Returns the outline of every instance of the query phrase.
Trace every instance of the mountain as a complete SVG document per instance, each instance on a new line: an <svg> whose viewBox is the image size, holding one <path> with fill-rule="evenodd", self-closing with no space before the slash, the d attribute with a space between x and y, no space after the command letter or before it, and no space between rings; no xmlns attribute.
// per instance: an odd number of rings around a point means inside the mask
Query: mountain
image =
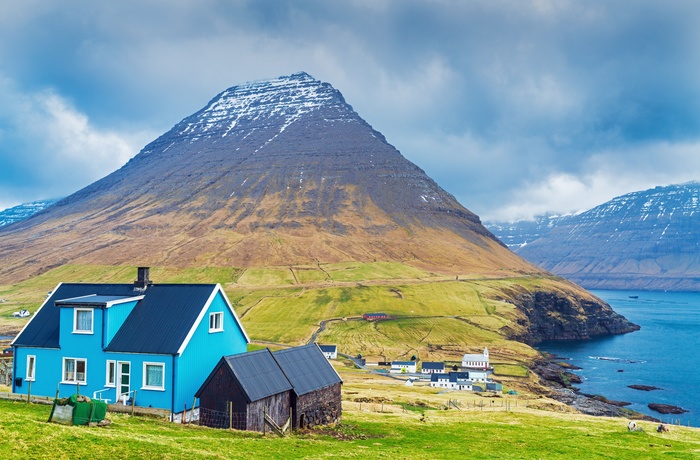
<svg viewBox="0 0 700 460"><path fill-rule="evenodd" d="M559 220L550 230L538 239L519 248L516 252L537 265L592 289L700 290L700 185L697 181L684 184L665 186L623 195L585 212Z"/></svg>
<svg viewBox="0 0 700 460"><path fill-rule="evenodd" d="M453 267L457 273L465 270L486 273L504 269L534 273L539 271L510 252L481 224L479 218L457 202L419 168L407 160L347 104L340 92L302 72L286 77L232 87L216 96L206 107L182 121L146 147L120 169L32 217L0 232L0 276L36 271L38 259L43 267L61 265L69 261L80 263L141 263L149 265L283 265L352 260L368 261L377 260L405 261L424 267Z"/></svg>
<svg viewBox="0 0 700 460"><path fill-rule="evenodd" d="M287 269L350 262L392 262L419 268L430 277L440 274L459 284L459 277L496 280L488 295L506 311L515 304L520 312L489 324L504 335L530 342L556 338L586 338L594 335L627 332L636 328L601 301L573 284L558 280L511 252L481 224L480 219L405 158L347 104L339 91L303 72L287 76L235 86L220 93L201 110L183 120L147 146L120 169L29 218L0 229L0 278L9 282L25 279L67 264L84 265L245 268L279 266Z"/></svg>
<svg viewBox="0 0 700 460"><path fill-rule="evenodd" d="M56 202L56 199L51 199L49 200L40 200L22 204L0 211L0 227L25 219L33 215Z"/></svg>
<svg viewBox="0 0 700 460"><path fill-rule="evenodd" d="M510 249L517 252L518 249L548 234L552 229L572 216L567 214L563 216L552 214L544 214L546 215L537 216L532 220L504 221L484 221L482 224Z"/></svg>

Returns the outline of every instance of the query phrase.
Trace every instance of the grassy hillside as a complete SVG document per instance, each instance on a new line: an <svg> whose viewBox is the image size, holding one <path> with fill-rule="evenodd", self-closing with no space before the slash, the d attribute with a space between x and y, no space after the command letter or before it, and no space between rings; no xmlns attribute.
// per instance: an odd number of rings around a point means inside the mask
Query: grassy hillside
<svg viewBox="0 0 700 460"><path fill-rule="evenodd" d="M401 359L416 355L423 360L458 359L464 353L478 351L489 345L494 361L515 362L527 361L537 353L531 348L507 339L503 331L521 328L517 321L524 318L513 304L498 299L506 299L508 288L553 283L546 278L471 279L435 274L397 263L344 263L324 265L241 269L214 267L200 269L164 267L151 268L151 279L159 283L194 282L221 283L226 291L251 338L256 341L296 345L306 343L314 337L317 342L338 343L340 352L354 355L358 353L371 359ZM46 296L59 282L129 283L135 278L135 267L65 265L18 284L0 287L0 334L19 330L27 320L10 317L12 312L25 308L34 313ZM361 319L364 312L385 312L393 319L370 324Z"/></svg>
<svg viewBox="0 0 700 460"><path fill-rule="evenodd" d="M656 433L654 423L640 422L644 432L628 432L625 419L594 418L572 413L569 408L547 400L483 397L467 392L439 394L437 390L426 387L406 387L399 381L340 370L344 380L343 421L339 426L295 433L286 437L172 424L162 420L109 413L112 425L105 428L70 427L46 423L50 406L0 400L0 434L6 442L0 443L0 457L5 458L188 458L192 459L205 458L413 458L417 459L454 458L546 458L551 459L594 458L638 459L655 458L695 458L700 452L700 430L673 426L669 433ZM445 410L450 400L456 403Z"/></svg>

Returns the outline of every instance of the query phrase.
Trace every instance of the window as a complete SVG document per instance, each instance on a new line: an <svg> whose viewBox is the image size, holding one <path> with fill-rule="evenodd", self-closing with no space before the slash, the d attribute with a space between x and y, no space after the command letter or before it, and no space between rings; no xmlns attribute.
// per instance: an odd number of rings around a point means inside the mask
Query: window
<svg viewBox="0 0 700 460"><path fill-rule="evenodd" d="M92 334L93 332L93 321L94 309L87 309L75 308L74 311L74 328L73 333Z"/></svg>
<svg viewBox="0 0 700 460"><path fill-rule="evenodd" d="M216 312L210 314L209 321L209 332L218 332L223 331L223 312Z"/></svg>
<svg viewBox="0 0 700 460"><path fill-rule="evenodd" d="M116 386L116 362L112 360L108 360L106 363L106 381L105 386L112 387Z"/></svg>
<svg viewBox="0 0 700 460"><path fill-rule="evenodd" d="M156 363L144 362L143 367L143 389L160 390L164 390L164 363Z"/></svg>
<svg viewBox="0 0 700 460"><path fill-rule="evenodd" d="M79 383L86 384L86 369L87 363L86 359L70 358L63 358L63 383Z"/></svg>
<svg viewBox="0 0 700 460"><path fill-rule="evenodd" d="M34 381L35 379L36 359L35 355L29 355L27 356L26 379L28 381Z"/></svg>

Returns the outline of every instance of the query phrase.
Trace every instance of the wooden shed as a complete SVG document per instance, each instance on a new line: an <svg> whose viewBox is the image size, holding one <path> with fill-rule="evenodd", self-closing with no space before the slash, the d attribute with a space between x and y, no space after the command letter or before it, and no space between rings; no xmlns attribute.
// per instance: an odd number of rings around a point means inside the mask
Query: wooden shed
<svg viewBox="0 0 700 460"><path fill-rule="evenodd" d="M243 430L264 431L264 415L266 414L280 426L284 425L290 417L292 386L269 349L222 357L196 394L200 401L200 425L221 428L233 428Z"/></svg>
<svg viewBox="0 0 700 460"><path fill-rule="evenodd" d="M292 399L293 428L303 428L340 422L342 413L341 396L342 379L325 357L317 344L313 343L305 346L291 348L274 352L274 356L292 385L293 389Z"/></svg>

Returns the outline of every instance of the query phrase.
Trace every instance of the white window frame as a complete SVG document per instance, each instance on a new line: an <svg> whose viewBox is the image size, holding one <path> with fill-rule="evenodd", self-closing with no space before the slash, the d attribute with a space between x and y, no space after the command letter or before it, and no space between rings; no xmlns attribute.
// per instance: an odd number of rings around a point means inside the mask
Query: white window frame
<svg viewBox="0 0 700 460"><path fill-rule="evenodd" d="M94 334L94 308L75 308L73 318L73 334ZM89 312L91 320L91 326L90 330L86 330L78 329L78 312Z"/></svg>
<svg viewBox="0 0 700 460"><path fill-rule="evenodd" d="M87 358L80 358L64 357L62 361L62 383L67 384L76 384L87 385ZM74 362L75 375L73 380L66 380L66 364L69 360ZM77 368L80 361L84 362L84 380L77 380Z"/></svg>
<svg viewBox="0 0 700 460"><path fill-rule="evenodd" d="M117 377L117 362L114 360L107 360L106 363L105 386L111 388L116 387ZM112 368L112 379L110 382L110 365Z"/></svg>
<svg viewBox="0 0 700 460"><path fill-rule="evenodd" d="M224 318L223 311L218 312L214 312L210 313L209 318L209 333L222 332L223 330L223 324ZM216 318L218 318L218 328L215 322L217 322Z"/></svg>
<svg viewBox="0 0 700 460"><path fill-rule="evenodd" d="M161 362L143 362L142 385L142 389L149 390L165 391L165 378L166 377L165 370L165 363ZM147 385L147 366L157 366L161 367L162 371L162 386L157 386Z"/></svg>
<svg viewBox="0 0 700 460"><path fill-rule="evenodd" d="M35 381L36 365L36 355L28 355L27 357L26 374L25 380L28 381Z"/></svg>

